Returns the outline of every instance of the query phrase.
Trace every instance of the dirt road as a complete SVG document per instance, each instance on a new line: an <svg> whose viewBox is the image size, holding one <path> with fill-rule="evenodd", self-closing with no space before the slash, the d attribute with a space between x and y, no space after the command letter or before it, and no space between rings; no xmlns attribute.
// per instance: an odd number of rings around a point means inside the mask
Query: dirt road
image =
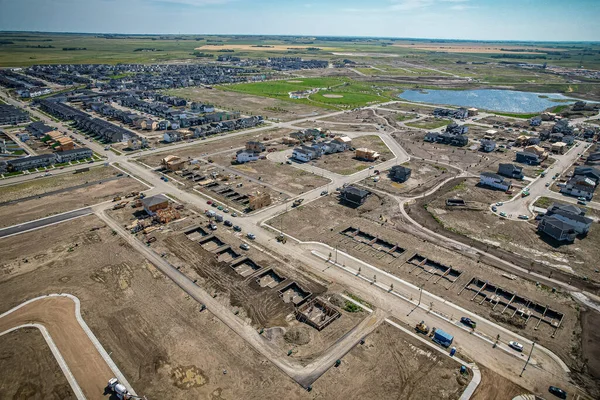
<svg viewBox="0 0 600 400"><path fill-rule="evenodd" d="M109 379L113 377L114 373L100 354L76 318L76 304L70 297L47 297L29 303L7 314L0 315L0 333L21 325L33 323L42 325L46 328L76 381L88 399L96 399L103 398L103 393Z"/></svg>

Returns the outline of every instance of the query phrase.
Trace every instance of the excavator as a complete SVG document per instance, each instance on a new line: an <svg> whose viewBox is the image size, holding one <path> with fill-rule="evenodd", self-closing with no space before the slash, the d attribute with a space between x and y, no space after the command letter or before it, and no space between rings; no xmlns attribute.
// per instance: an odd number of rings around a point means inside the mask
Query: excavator
<svg viewBox="0 0 600 400"><path fill-rule="evenodd" d="M427 335L429 333L429 329L428 327L424 322L423 320L416 325L415 330L420 333Z"/></svg>
<svg viewBox="0 0 600 400"><path fill-rule="evenodd" d="M136 396L131 394L124 385L119 382L117 378L113 378L108 381L108 388L116 395L119 400L127 400L140 399L147 400L145 396Z"/></svg>

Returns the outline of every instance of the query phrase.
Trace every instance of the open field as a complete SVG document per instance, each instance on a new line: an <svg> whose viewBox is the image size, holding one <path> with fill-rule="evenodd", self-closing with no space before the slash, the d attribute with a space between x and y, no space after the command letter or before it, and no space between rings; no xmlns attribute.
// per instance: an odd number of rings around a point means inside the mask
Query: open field
<svg viewBox="0 0 600 400"><path fill-rule="evenodd" d="M224 140L206 142L202 141L180 149L174 149L170 150L166 148L162 151L147 155L141 153L138 159L142 162L153 167L158 167L162 159L169 155L174 155L186 160L209 156L218 153L231 151L232 152L245 147L246 142L251 141L259 141L263 142L274 141L288 135L295 130L291 129L284 129L275 128L267 129L254 133L243 134L227 138Z"/></svg>
<svg viewBox="0 0 600 400"><path fill-rule="evenodd" d="M250 51L285 52L289 50L310 50L311 46L291 45L280 45L262 44L258 45L242 44L211 44L209 45L204 45L197 48L194 50L209 51L229 50L240 51ZM327 47L319 47L319 50L326 51L335 51L337 48Z"/></svg>
<svg viewBox="0 0 600 400"><path fill-rule="evenodd" d="M97 181L114 177L122 172L111 167L94 167L87 171L75 174L71 173L59 174L55 176L40 178L17 184L1 186L0 195L0 203L21 199L30 196L35 196L54 191L68 188L90 182Z"/></svg>
<svg viewBox="0 0 600 400"><path fill-rule="evenodd" d="M519 46L491 46L486 43L479 46L475 46L471 44L464 45L460 44L453 44L447 45L437 44L425 45L421 44L417 45L395 44L394 46L399 47L430 51L454 53L491 53L496 54L501 53L514 54L517 50L519 54L545 54L536 50L544 50L553 51L556 49L548 48L541 48L535 47L535 48Z"/></svg>
<svg viewBox="0 0 600 400"><path fill-rule="evenodd" d="M510 280L503 276L501 271L469 252L459 253L453 247L445 248L438 242L415 236L412 227L403 221L396 202L372 193L364 205L354 209L339 204L333 196L328 196L299 207L280 217L274 218L267 222L278 229L283 225L283 231L301 240L318 240L338 249L416 285L423 285L423 289L449 300L458 305L504 326L536 341L556 353L570 365L579 366L579 360L576 355L581 353L580 329L576 304L567 293L560 291L553 293L549 288L542 285L538 287L531 281L520 279ZM473 292L460 290L474 277L480 277L542 304L546 304L564 314L561 328L557 330L544 322L535 330L536 322L531 321L523 326L518 319L504 316L487 302L472 301ZM457 279L430 279L432 275L408 261L416 254L460 271ZM370 246L342 233L350 227L359 228L363 232L400 247L403 251L395 256L379 250L377 246ZM460 348L461 352L469 354L469 348ZM594 324L583 328L594 330Z"/></svg>
<svg viewBox="0 0 600 400"><path fill-rule="evenodd" d="M332 172L344 175L350 175L370 167L375 166L381 162L392 158L393 154L381 139L375 135L368 135L352 139L352 146L357 149L365 147L369 149L374 150L380 153L380 159L372 162L360 160L355 158L355 152L349 151L325 155L318 159L311 162L314 166L325 169Z"/></svg>
<svg viewBox="0 0 600 400"><path fill-rule="evenodd" d="M219 108L229 110L239 111L244 114L255 115L261 115L267 118L275 120L287 121L305 117L317 116L325 113L328 111L315 105L296 102L288 98L284 99L266 97L248 94L235 91L222 90L218 88L209 89L198 87L191 87L189 88L173 89L166 91L168 94L182 97L193 101L197 101L214 105Z"/></svg>
<svg viewBox="0 0 600 400"><path fill-rule="evenodd" d="M0 206L0 227L5 227L32 220L46 217L110 200L117 195L122 195L132 191L140 191L148 188L133 178L122 177L111 181L96 184L62 192Z"/></svg>
<svg viewBox="0 0 600 400"><path fill-rule="evenodd" d="M0 337L0 382L0 398L7 399L30 399L34 398L58 400L72 400L76 399L68 382L39 330L35 328L22 328Z"/></svg>
<svg viewBox="0 0 600 400"><path fill-rule="evenodd" d="M424 131L404 130L392 135L402 146L407 152L413 156L436 162L448 164L472 173L477 174L484 171L493 172L497 172L499 163L515 163L516 153L515 149L508 150L499 148L495 151L487 153L478 150L478 144L475 150L468 148L476 143L469 143L469 147L459 147L426 142L422 141L425 135ZM535 177L541 173L545 168L553 162L552 158L549 158L539 166L531 166L523 164L518 164L523 170L524 175L528 177ZM515 138L516 134L508 135L496 136L496 140L499 145ZM519 186L521 182L515 181L514 185Z"/></svg>
<svg viewBox="0 0 600 400"><path fill-rule="evenodd" d="M493 372L488 368L481 366L479 366L482 378L480 383L473 395L472 400L499 400L512 399L516 396L526 394L526 390L517 385L505 378Z"/></svg>
<svg viewBox="0 0 600 400"><path fill-rule="evenodd" d="M368 84L351 81L347 78L343 79L326 77L318 78L295 78L287 80L282 80L252 83L245 83L220 86L221 89L284 100L325 107L356 107L389 100L388 97L381 96L375 88ZM290 99L290 92L306 91L319 88L318 92L310 94L308 98Z"/></svg>
<svg viewBox="0 0 600 400"><path fill-rule="evenodd" d="M81 300L83 316L91 329L136 390L151 398L173 398L177 399L206 398L220 394L229 398L251 398L257 396L304 398L306 392L248 346L208 311L200 313L199 306L143 259L130 247L95 217L91 216L2 240L3 247L11 250L3 254L2 277L0 281L1 302L5 310L30 298L44 293L65 292L75 295ZM79 244L74 252L66 251L74 242ZM18 364L6 366L15 369L23 360L16 360ZM102 227L97 231L90 232L91 227ZM32 240L38 244L34 249L30 245ZM23 257L31 261L23 264Z"/></svg>
<svg viewBox="0 0 600 400"><path fill-rule="evenodd" d="M447 179L456 176L459 172L448 166L444 165L439 165L427 162L414 160L403 164L402 165L411 169L411 177L406 181L401 183L392 181L389 177L388 171L380 171L379 181L374 182L373 178L368 178L360 182L364 185L396 195L414 196L425 193Z"/></svg>
<svg viewBox="0 0 600 400"><path fill-rule="evenodd" d="M585 276L594 281L600 281L600 275L596 272L597 268L594 260L600 257L599 247L600 241L600 228L593 224L588 235L584 238L579 238L572 244L559 246L537 233L536 221L524 222L502 219L490 212L487 208L498 196L498 192L485 188L476 186L474 181L469 180L462 184L457 185L449 191L439 193L438 198L430 203L427 209L445 228L485 243L490 246L499 247L518 254L524 257L533 257L536 261L541 262L549 267L570 273ZM470 203L468 207L445 207L446 198L461 198Z"/></svg>
<svg viewBox="0 0 600 400"><path fill-rule="evenodd" d="M365 344L356 347L342 359L342 364L337 368L332 368L321 378L313 391L314 395L320 398L349 398L380 399L387 398L408 399L419 398L458 399L470 379L461 377L459 373L460 365L451 359L436 352L389 324L384 324L365 339Z"/></svg>
<svg viewBox="0 0 600 400"><path fill-rule="evenodd" d="M427 129L434 129L442 127L447 125L451 123L451 120L432 118L427 118L422 120L407 123L406 125L414 128Z"/></svg>

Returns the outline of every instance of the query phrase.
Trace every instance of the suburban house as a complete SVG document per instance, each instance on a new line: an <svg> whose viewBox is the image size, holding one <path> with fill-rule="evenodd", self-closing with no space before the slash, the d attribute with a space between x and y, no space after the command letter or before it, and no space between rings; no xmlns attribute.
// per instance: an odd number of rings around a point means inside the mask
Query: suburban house
<svg viewBox="0 0 600 400"><path fill-rule="evenodd" d="M165 132L163 135L163 141L166 143L170 143L179 141L183 140L183 136L180 132L176 131L171 131L169 132Z"/></svg>
<svg viewBox="0 0 600 400"><path fill-rule="evenodd" d="M541 163L540 157L537 154L523 151L524 152L517 152L516 155L516 161L522 163L530 165L537 165Z"/></svg>
<svg viewBox="0 0 600 400"><path fill-rule="evenodd" d="M489 172L480 172L480 184L494 188L504 191L509 190L512 185L512 182L504 179L501 175Z"/></svg>
<svg viewBox="0 0 600 400"><path fill-rule="evenodd" d="M590 153L585 162L586 164L591 165L596 165L600 164L600 152L592 152L594 153Z"/></svg>
<svg viewBox="0 0 600 400"><path fill-rule="evenodd" d="M242 149L237 151L236 155L236 159L237 163L247 163L245 162L255 161L259 159L259 153L257 153L253 151L245 149Z"/></svg>
<svg viewBox="0 0 600 400"><path fill-rule="evenodd" d="M570 146L570 145L574 144L575 140L575 137L571 135L566 135L562 137L562 142Z"/></svg>
<svg viewBox="0 0 600 400"><path fill-rule="evenodd" d="M583 175L595 181L595 182L597 186L600 181L600 170L597 168L586 166L577 166L574 170L573 175Z"/></svg>
<svg viewBox="0 0 600 400"><path fill-rule="evenodd" d="M551 149L553 153L562 154L563 154L566 152L567 148L567 144L563 142L555 142L554 144L553 142Z"/></svg>
<svg viewBox="0 0 600 400"><path fill-rule="evenodd" d="M249 152L259 153L265 151L266 149L265 145L263 143L256 141L248 141L245 146L246 150L251 151Z"/></svg>
<svg viewBox="0 0 600 400"><path fill-rule="evenodd" d="M425 135L424 140L424 141L429 142L437 142L440 135L439 133L435 132L429 132Z"/></svg>
<svg viewBox="0 0 600 400"><path fill-rule="evenodd" d="M576 239L577 234L573 225L567 222L562 221L554 216L543 216L538 225L538 232L542 233L551 237L558 241L563 242L572 242Z"/></svg>
<svg viewBox="0 0 600 400"><path fill-rule="evenodd" d="M453 122L446 126L445 132L450 134L453 135L463 135L467 133L468 131L468 126L464 125L459 125L455 122Z"/></svg>
<svg viewBox="0 0 600 400"><path fill-rule="evenodd" d="M389 171L389 176L392 181L398 182L402 183L409 179L411 175L411 169L400 165L397 165L392 167Z"/></svg>
<svg viewBox="0 0 600 400"><path fill-rule="evenodd" d="M46 125L42 122L33 122L27 126L26 129L34 136L39 138L45 136L47 133L55 130L55 128L50 127Z"/></svg>
<svg viewBox="0 0 600 400"><path fill-rule="evenodd" d="M355 158L368 161L376 161L380 156L380 154L376 151L365 148L360 148L355 150Z"/></svg>
<svg viewBox="0 0 600 400"><path fill-rule="evenodd" d="M90 158L93 156L92 150L88 148L83 147L79 148L68 150L56 152L57 162L63 163L73 161Z"/></svg>
<svg viewBox="0 0 600 400"><path fill-rule="evenodd" d="M156 211L168 208L169 204L169 201L167 197L161 194L158 195L146 197L141 200L143 207L147 214L151 215L151 216L155 215Z"/></svg>
<svg viewBox="0 0 600 400"><path fill-rule="evenodd" d="M495 150L496 146L496 142L492 140L485 139L481 139L480 142L480 147L481 151L486 152L491 152Z"/></svg>
<svg viewBox="0 0 600 400"><path fill-rule="evenodd" d="M567 181L566 185L561 188L560 192L566 194L571 195L577 197L583 197L588 201L592 199L594 191L596 186L596 182L590 178L589 178L584 175L575 175Z"/></svg>
<svg viewBox="0 0 600 400"><path fill-rule="evenodd" d="M25 111L20 108L5 104L0 104L0 125L16 125L30 121L29 120L29 114Z"/></svg>
<svg viewBox="0 0 600 400"><path fill-rule="evenodd" d="M169 155L167 156L161 160L161 165L167 169L171 171L176 171L182 169L185 164L185 160L181 159L179 156Z"/></svg>
<svg viewBox="0 0 600 400"><path fill-rule="evenodd" d="M307 162L320 157L320 152L319 152L312 148L307 146L301 146L293 150L292 157L297 160L303 162Z"/></svg>
<svg viewBox="0 0 600 400"><path fill-rule="evenodd" d="M47 167L57 162L57 157L55 153L50 154L43 154L35 156L25 157L20 158L7 161L9 171L22 171L33 168Z"/></svg>
<svg viewBox="0 0 600 400"><path fill-rule="evenodd" d="M530 126L540 126L542 122L542 120L541 116L537 116L533 118L532 118L529 120Z"/></svg>
<svg viewBox="0 0 600 400"><path fill-rule="evenodd" d="M336 143L339 146L343 147L343 151L349 150L352 146L352 140L350 137L346 136L336 136L332 141Z"/></svg>
<svg viewBox="0 0 600 400"><path fill-rule="evenodd" d="M524 178L524 174L522 172L522 167L515 166L514 164L506 163L500 163L498 169L498 174L509 178L521 180Z"/></svg>
<svg viewBox="0 0 600 400"><path fill-rule="evenodd" d="M340 200L344 203L353 207L357 207L363 204L366 200L370 192L353 186L349 186L342 189L340 193Z"/></svg>
<svg viewBox="0 0 600 400"><path fill-rule="evenodd" d="M583 235L588 233L593 221L591 218L585 217L586 210L573 205L569 205L560 203L554 203L547 209L546 216L552 216L564 222L571 224L578 235Z"/></svg>

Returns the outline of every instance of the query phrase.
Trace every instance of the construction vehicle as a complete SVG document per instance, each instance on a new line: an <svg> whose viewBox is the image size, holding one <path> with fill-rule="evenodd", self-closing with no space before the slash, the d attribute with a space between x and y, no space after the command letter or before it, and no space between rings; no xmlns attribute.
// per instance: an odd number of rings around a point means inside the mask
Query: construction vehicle
<svg viewBox="0 0 600 400"><path fill-rule="evenodd" d="M119 382L117 378L113 378L108 381L108 387L116 396L119 400L142 399L146 399L146 396L142 397L131 394L124 385Z"/></svg>
<svg viewBox="0 0 600 400"><path fill-rule="evenodd" d="M156 237L151 237L147 239L147 242L148 244L152 243L156 241Z"/></svg>
<svg viewBox="0 0 600 400"><path fill-rule="evenodd" d="M429 333L429 329L428 327L424 322L423 320L416 325L415 330L420 333L427 335Z"/></svg>
<svg viewBox="0 0 600 400"><path fill-rule="evenodd" d="M117 196L113 198L113 202L120 201L121 199L121 197L119 196Z"/></svg>
<svg viewBox="0 0 600 400"><path fill-rule="evenodd" d="M297 199L293 202L292 207L297 207L302 204L302 203L304 200L302 197L301 199Z"/></svg>
<svg viewBox="0 0 600 400"><path fill-rule="evenodd" d="M283 243L281 244L285 244L287 240L285 236L282 234L281 234L276 237L277 241Z"/></svg>

